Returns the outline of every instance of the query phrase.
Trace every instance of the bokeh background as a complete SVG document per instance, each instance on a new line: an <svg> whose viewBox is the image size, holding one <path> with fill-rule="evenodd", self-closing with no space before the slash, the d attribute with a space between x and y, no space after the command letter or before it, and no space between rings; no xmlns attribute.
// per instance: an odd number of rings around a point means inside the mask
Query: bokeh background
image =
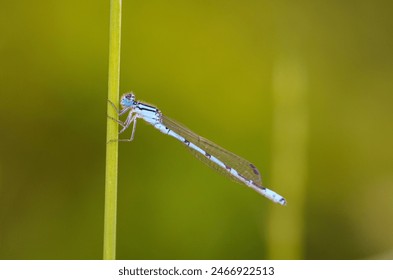
<svg viewBox="0 0 393 280"><path fill-rule="evenodd" d="M140 1L123 1L121 92L134 91L139 99L156 105L167 115L186 125L196 132L251 161L260 169L265 185L287 197L287 207L276 205L247 188L226 179L199 162L181 144L139 121L134 143L120 143L119 153L118 230L117 259L393 259L393 135L392 131L393 109L393 25L391 1L223 1ZM0 1L0 259L102 259L107 95L109 1L30 1Z"/></svg>

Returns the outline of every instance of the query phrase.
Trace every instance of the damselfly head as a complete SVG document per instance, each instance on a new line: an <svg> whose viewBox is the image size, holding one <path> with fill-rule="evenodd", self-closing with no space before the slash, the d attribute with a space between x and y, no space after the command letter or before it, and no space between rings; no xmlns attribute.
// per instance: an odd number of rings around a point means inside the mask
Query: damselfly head
<svg viewBox="0 0 393 280"><path fill-rule="evenodd" d="M130 106L134 105L135 101L135 95L131 92L132 93L127 93L122 95L120 102L121 106L124 107L132 107Z"/></svg>

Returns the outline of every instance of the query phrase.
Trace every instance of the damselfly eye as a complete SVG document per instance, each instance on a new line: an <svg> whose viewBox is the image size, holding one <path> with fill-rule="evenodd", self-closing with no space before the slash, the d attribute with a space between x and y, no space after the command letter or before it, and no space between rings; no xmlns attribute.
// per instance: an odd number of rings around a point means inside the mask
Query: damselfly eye
<svg viewBox="0 0 393 280"><path fill-rule="evenodd" d="M128 93L124 94L121 98L120 103L122 107L129 107L133 106L133 105L135 101L135 95L132 93Z"/></svg>
<svg viewBox="0 0 393 280"><path fill-rule="evenodd" d="M135 97L135 95L131 93L128 94L124 97L127 98L129 100L133 100Z"/></svg>

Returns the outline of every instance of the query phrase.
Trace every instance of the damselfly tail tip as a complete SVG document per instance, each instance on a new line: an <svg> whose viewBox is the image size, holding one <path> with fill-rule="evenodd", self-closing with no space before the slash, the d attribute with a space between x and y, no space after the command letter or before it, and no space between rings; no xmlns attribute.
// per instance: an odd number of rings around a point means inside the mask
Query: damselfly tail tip
<svg viewBox="0 0 393 280"><path fill-rule="evenodd" d="M250 184L252 185L247 185L250 187L267 198L274 202L284 206L287 204L286 199L280 195L273 191L265 187L254 184Z"/></svg>
<svg viewBox="0 0 393 280"><path fill-rule="evenodd" d="M285 198L281 198L278 202L280 205L285 206L286 206L287 202L286 202Z"/></svg>
<svg viewBox="0 0 393 280"><path fill-rule="evenodd" d="M286 206L287 203L285 198L278 194L273 192L274 191L270 191L273 193L272 196L268 197L270 199L274 202L279 204L283 206Z"/></svg>

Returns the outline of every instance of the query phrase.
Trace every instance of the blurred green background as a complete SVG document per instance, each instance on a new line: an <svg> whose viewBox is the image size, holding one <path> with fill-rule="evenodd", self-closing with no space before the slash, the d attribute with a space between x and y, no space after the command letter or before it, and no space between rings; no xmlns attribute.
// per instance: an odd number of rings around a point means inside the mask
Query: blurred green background
<svg viewBox="0 0 393 280"><path fill-rule="evenodd" d="M276 205L247 188L232 182L212 171L191 156L181 144L139 121L134 143L119 143L118 238L117 259L366 259L393 258L393 135L392 130L393 108L393 25L391 1L191 1L123 1L121 92L133 90L139 99L156 105L166 114L207 138L253 162L261 171L265 185L287 197L287 207ZM0 1L0 107L0 259L102 259L108 48L109 1L24 1Z"/></svg>

